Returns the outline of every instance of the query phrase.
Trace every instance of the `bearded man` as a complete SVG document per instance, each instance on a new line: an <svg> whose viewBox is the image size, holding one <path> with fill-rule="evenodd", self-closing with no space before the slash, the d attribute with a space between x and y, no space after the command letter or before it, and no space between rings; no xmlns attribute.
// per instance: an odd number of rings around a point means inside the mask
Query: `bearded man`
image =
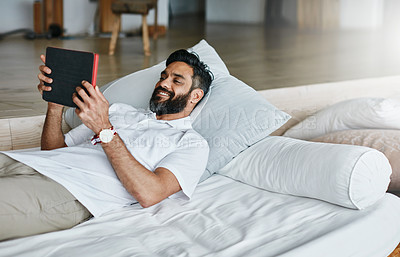
<svg viewBox="0 0 400 257"><path fill-rule="evenodd" d="M61 129L63 106L49 102L41 140L41 151L17 152L0 152L0 234L0 241L25 236L69 228L90 218L100 216L110 211L137 203L146 208L155 204L168 197L190 199L207 163L209 150L207 143L192 127L189 114L208 92L212 79L212 74L204 63L199 60L197 56L184 50L178 50L169 56L150 100L150 110L140 110L125 104L110 105L97 86L93 86L85 80L73 96L74 103L78 106L76 113L83 124L64 135ZM52 83L52 79L46 76L52 72L48 66L40 65L38 92L50 91L51 87L45 86L43 82ZM40 57L45 64L45 55Z"/></svg>

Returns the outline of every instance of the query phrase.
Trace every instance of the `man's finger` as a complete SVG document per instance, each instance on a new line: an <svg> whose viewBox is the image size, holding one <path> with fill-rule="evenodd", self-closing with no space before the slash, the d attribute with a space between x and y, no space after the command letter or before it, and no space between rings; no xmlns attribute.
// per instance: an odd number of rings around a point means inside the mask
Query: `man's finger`
<svg viewBox="0 0 400 257"><path fill-rule="evenodd" d="M93 85L87 81L83 80L82 83L82 84L86 89L89 93L89 95L96 98L96 94L97 95L95 90L94 89Z"/></svg>
<svg viewBox="0 0 400 257"><path fill-rule="evenodd" d="M52 83L53 81L53 79L47 77L41 73L38 74L38 79L41 81L49 83Z"/></svg>
<svg viewBox="0 0 400 257"><path fill-rule="evenodd" d="M82 110L84 108L84 104L79 98L77 93L73 93L72 98L73 102L77 105L80 110Z"/></svg>
<svg viewBox="0 0 400 257"><path fill-rule="evenodd" d="M45 65L45 55L42 54L41 56L40 54L40 58Z"/></svg>
<svg viewBox="0 0 400 257"><path fill-rule="evenodd" d="M37 87L40 93L43 94L43 91L51 91L52 89L52 87L46 86L42 85L44 84L39 84Z"/></svg>
<svg viewBox="0 0 400 257"><path fill-rule="evenodd" d="M96 92L99 96L101 99L101 100L106 101L107 101L107 100L103 94L100 90L98 86L94 86L96 87L94 88Z"/></svg>
<svg viewBox="0 0 400 257"><path fill-rule="evenodd" d="M39 94L43 94L43 86L44 85L40 84L37 86L39 92L41 93Z"/></svg>
<svg viewBox="0 0 400 257"><path fill-rule="evenodd" d="M80 119L80 116L82 112L82 110L78 107L79 108L75 108L75 112Z"/></svg>
<svg viewBox="0 0 400 257"><path fill-rule="evenodd" d="M51 74L51 69L48 67L44 65L40 65L39 68L39 69L42 73Z"/></svg>
<svg viewBox="0 0 400 257"><path fill-rule="evenodd" d="M86 103L90 101L90 98L86 91L82 88L81 87L77 87L76 90L77 94L82 98L83 102L87 102Z"/></svg>

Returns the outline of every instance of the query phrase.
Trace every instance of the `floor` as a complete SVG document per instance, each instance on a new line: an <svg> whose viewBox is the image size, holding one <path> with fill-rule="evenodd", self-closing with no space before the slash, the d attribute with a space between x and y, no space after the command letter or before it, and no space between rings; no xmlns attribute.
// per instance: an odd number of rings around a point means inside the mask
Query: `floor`
<svg viewBox="0 0 400 257"><path fill-rule="evenodd" d="M226 24L205 24L201 18L189 16L172 19L166 35L151 43L152 56L146 58L142 52L142 42L139 36L122 38L118 41L115 56L108 56L109 37L71 37L63 39L45 39L27 40L21 35L10 36L0 40L0 118L22 117L45 114L46 106L36 88L38 67L41 63L39 55L45 52L46 45L96 52L100 54L98 85L103 85L117 78L160 62L173 50L190 47L204 38L215 48L225 62L231 73L257 90L343 80L396 75L400 75L400 38L385 30L347 31L340 30L330 31L299 30L293 27L281 26Z"/></svg>

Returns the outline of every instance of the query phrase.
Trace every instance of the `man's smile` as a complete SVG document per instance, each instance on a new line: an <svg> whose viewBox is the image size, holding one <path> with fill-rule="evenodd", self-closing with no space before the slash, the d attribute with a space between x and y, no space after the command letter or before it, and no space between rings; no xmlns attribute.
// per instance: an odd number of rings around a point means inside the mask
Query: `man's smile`
<svg viewBox="0 0 400 257"><path fill-rule="evenodd" d="M169 94L166 92L160 90L158 93L158 95L162 96L169 97Z"/></svg>
<svg viewBox="0 0 400 257"><path fill-rule="evenodd" d="M168 99L173 97L174 96L173 92L169 92L169 91L165 89L160 87L160 89L159 87L156 91L157 98L158 96L161 101L161 99L165 100L169 100Z"/></svg>

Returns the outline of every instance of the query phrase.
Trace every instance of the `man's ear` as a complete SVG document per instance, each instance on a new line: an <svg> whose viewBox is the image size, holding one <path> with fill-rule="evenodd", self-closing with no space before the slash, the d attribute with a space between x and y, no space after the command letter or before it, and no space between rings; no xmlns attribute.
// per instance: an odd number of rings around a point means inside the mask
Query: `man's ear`
<svg viewBox="0 0 400 257"><path fill-rule="evenodd" d="M204 95L204 91L202 90L203 89L198 88L194 89L191 93L191 103L197 104L203 97Z"/></svg>

